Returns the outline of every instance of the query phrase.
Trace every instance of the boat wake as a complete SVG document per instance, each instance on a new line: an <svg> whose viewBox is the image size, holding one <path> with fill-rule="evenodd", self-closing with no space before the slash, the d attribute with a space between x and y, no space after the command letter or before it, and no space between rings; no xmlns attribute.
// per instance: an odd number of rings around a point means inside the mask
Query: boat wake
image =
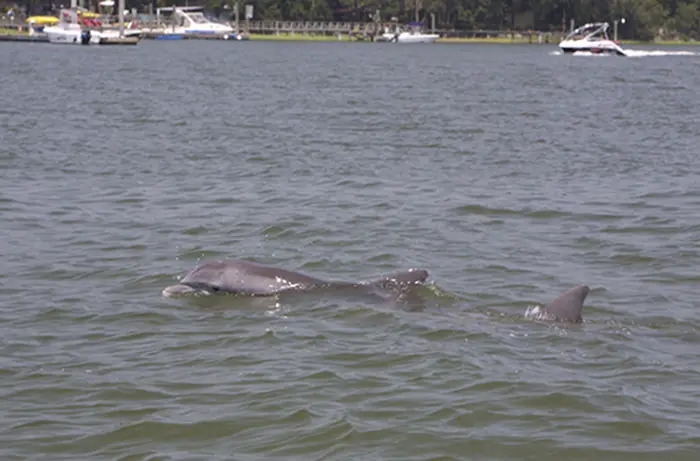
<svg viewBox="0 0 700 461"><path fill-rule="evenodd" d="M604 57L615 56L608 53L596 53L588 51L577 51L572 53L573 56L585 56L600 57Z"/></svg>
<svg viewBox="0 0 700 461"><path fill-rule="evenodd" d="M643 50L626 48L624 51L626 57L638 58L643 57L675 56L700 56L700 53L689 51L676 51L654 50ZM574 56L599 57L615 56L609 53L596 53L588 51L577 51L571 54ZM555 52L551 55L561 55L561 52Z"/></svg>
<svg viewBox="0 0 700 461"><path fill-rule="evenodd" d="M647 50L629 49L625 49L625 52L628 57L644 57L667 56L700 56L700 54L696 52L686 51L677 51L655 50Z"/></svg>

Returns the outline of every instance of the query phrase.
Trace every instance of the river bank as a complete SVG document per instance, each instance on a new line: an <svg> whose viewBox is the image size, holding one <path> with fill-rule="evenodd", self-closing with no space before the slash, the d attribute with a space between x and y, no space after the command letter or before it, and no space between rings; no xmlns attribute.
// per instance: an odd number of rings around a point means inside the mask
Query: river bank
<svg viewBox="0 0 700 461"><path fill-rule="evenodd" d="M282 33L278 34L249 34L249 40L274 41L325 42L358 42L370 40L359 39L358 36L345 33L340 33L336 35L330 35L295 33ZM522 45L535 44L557 44L559 40L544 36L540 42L534 35L532 39L528 36L515 36L511 37L441 37L435 43L454 44L518 44ZM621 45L665 45L669 46L690 45L700 45L700 41L664 40L649 41L629 40L620 40ZM27 31L8 28L0 28L0 41L26 41L21 39L26 36L27 41L43 41L39 39L29 40L30 37L39 37L35 35L30 35Z"/></svg>

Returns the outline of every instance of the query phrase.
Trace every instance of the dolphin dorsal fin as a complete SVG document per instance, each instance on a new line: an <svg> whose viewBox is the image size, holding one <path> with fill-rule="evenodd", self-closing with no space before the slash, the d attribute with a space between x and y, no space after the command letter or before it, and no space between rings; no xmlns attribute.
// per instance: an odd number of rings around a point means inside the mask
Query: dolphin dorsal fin
<svg viewBox="0 0 700 461"><path fill-rule="evenodd" d="M548 316L555 320L577 323L582 321L582 316L583 304L590 290L589 286L583 285L577 285L564 292L545 306L545 310Z"/></svg>

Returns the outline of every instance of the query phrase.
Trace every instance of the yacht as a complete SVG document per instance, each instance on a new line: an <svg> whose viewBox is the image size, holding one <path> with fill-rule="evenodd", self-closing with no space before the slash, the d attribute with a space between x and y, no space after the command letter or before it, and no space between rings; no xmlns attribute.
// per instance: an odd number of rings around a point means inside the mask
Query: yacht
<svg viewBox="0 0 700 461"><path fill-rule="evenodd" d="M172 23L164 25L159 29L149 31L166 35L180 36L187 35L203 35L220 36L223 38L230 38L233 34L233 28L227 25L211 21L204 16L203 11L203 7L193 6L191 7L175 7L174 12L172 7L158 8L156 13L160 23L161 13L171 13L170 19Z"/></svg>

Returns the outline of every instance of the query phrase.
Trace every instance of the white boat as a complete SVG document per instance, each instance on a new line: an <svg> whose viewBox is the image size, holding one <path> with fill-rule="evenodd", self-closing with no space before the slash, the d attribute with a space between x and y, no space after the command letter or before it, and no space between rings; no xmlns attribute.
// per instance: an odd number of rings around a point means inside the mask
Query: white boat
<svg viewBox="0 0 700 461"><path fill-rule="evenodd" d="M100 32L83 28L79 21L78 12L73 9L61 9L59 16L59 22L54 26L50 26L44 27L43 31L47 36L50 43L65 44L99 44L101 39Z"/></svg>
<svg viewBox="0 0 700 461"><path fill-rule="evenodd" d="M572 31L560 42L559 47L564 53L585 52L596 54L614 54L626 57L627 53L614 41L609 39L607 32L609 25L607 22L600 22L586 24Z"/></svg>
<svg viewBox="0 0 700 461"><path fill-rule="evenodd" d="M408 23L409 29L405 30L397 24L394 29L394 31L390 31L387 27L381 37L380 41L385 41L397 43L434 43L439 38L439 34L426 34L422 32L422 23L416 23Z"/></svg>
<svg viewBox="0 0 700 461"><path fill-rule="evenodd" d="M158 29L152 29L148 32L155 33L161 33L164 35L207 35L220 36L223 38L230 38L233 34L233 28L227 25L211 21L205 17L202 11L203 7L194 6L190 7L175 7L174 13L172 7L158 8L157 11L158 23L162 12L170 12L172 16L168 19L172 22Z"/></svg>
<svg viewBox="0 0 700 461"><path fill-rule="evenodd" d="M112 27L108 29L101 29L99 32L102 41L106 40L117 39L121 37L127 38L140 39L142 32L140 29L130 28L124 28L121 36L120 35L120 30L116 27Z"/></svg>
<svg viewBox="0 0 700 461"><path fill-rule="evenodd" d="M92 20L84 17L83 21L88 21L84 25L92 29L97 28L100 33L104 43L105 39L107 41L126 38L133 39L140 39L142 32L136 25L136 22L132 21L125 22L123 29L120 34L119 23L110 23L106 21L112 17L112 9L115 5L114 0L104 0L99 3L100 10L102 10L102 14L92 14Z"/></svg>

